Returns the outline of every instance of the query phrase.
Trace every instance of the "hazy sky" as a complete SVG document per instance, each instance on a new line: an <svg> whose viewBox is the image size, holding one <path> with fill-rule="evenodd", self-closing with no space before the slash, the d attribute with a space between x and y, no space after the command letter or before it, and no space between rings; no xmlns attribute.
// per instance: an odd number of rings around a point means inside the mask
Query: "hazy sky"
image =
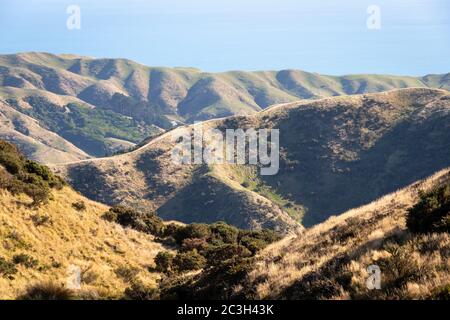
<svg viewBox="0 0 450 320"><path fill-rule="evenodd" d="M98 57L119 57L128 58L151 66L186 66L197 67L207 71L240 70L269 70L295 68L328 74L381 73L418 75L450 72L450 0L321 0L308 1L292 0L54 0L0 0L0 53L10 53L28 51L42 51L56 53L73 53ZM66 27L67 7L74 4L81 8L81 30L70 30ZM381 10L381 30L371 30L367 28L367 8L375 3Z"/></svg>

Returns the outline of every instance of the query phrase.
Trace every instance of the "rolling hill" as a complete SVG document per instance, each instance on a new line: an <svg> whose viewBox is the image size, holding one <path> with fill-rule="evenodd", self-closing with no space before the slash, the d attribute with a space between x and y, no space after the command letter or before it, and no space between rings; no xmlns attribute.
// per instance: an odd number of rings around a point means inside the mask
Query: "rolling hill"
<svg viewBox="0 0 450 320"><path fill-rule="evenodd" d="M369 202L450 166L450 96L448 91L423 88L411 88L378 93L327 98L276 105L254 115L233 117L207 121L200 124L203 128L230 129L263 128L280 130L280 166L278 174L273 176L261 176L256 165L205 164L180 165L172 162L171 153L176 141L172 138L182 132L191 132L194 126L183 126L161 135L131 152L107 158L89 159L52 167L54 171L63 176L79 191L91 199L109 204L125 203L149 211L156 211L163 219L173 219L185 222L212 222L222 220L239 227L254 229L262 227L288 232L297 230L300 222L308 227L326 220L330 215L336 215Z"/></svg>
<svg viewBox="0 0 450 320"><path fill-rule="evenodd" d="M125 59L94 58L69 55L30 52L0 56L0 95L3 117L12 117L11 113L2 109L9 107L38 121L31 130L47 130L60 136L59 142L49 142L26 134L29 130L27 121L20 126L7 125L6 132L0 138L19 143L28 156L36 160L52 163L59 163L71 160L109 155L128 149L143 140L180 124L228 116L254 114L272 105L296 101L300 99L317 99L327 97L377 92L400 88L423 87L446 89L450 87L450 74L417 77L380 75L363 75L331 76L295 70L245 72L237 71L210 73L191 68L174 68L150 67ZM14 122L15 117L8 120Z"/></svg>

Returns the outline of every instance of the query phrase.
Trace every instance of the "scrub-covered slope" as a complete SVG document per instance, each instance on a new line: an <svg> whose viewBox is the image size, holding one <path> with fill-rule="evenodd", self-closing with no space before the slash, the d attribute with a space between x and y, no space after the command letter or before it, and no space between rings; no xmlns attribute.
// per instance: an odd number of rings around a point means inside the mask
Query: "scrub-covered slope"
<svg viewBox="0 0 450 320"><path fill-rule="evenodd" d="M156 211L161 217L188 222L210 222L222 220L241 227L250 228L261 227L291 229L293 220L309 225L323 221L328 217L372 201L450 165L450 99L447 91L431 89L404 89L381 93L330 98L314 101L305 101L275 106L255 115L213 120L200 124L203 128L230 129L266 128L280 130L280 167L277 175L263 176L257 166L225 164L176 164L171 157L176 137L182 131L191 132L193 127L181 127L160 136L132 152L112 157L82 161L53 167L55 171L67 178L75 188L91 199L110 204L125 203Z"/></svg>

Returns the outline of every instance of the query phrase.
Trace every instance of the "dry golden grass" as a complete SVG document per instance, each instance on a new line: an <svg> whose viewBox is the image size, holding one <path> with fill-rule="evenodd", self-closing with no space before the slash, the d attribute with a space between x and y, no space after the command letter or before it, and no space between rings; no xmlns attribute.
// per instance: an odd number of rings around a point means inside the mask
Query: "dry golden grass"
<svg viewBox="0 0 450 320"><path fill-rule="evenodd" d="M86 290L107 297L119 297L129 285L129 280L118 274L117 270L134 269L138 270L137 279L147 286L155 286L159 275L148 271L148 267L152 267L155 255L164 248L155 242L152 236L137 232L103 220L99 217L109 208L101 204L88 200L66 186L62 191L52 191L53 198L48 204L33 210L27 205L31 201L25 196L13 196L5 190L0 190L0 256L11 262L13 255L25 253L38 261L37 266L29 268L17 265L18 272L10 279L0 276L0 299L13 299L22 293L28 285L49 281L63 285L66 285L70 270L74 266L79 267L81 272L81 290ZM71 206L75 201L84 201L87 209L79 212ZM48 216L49 220L41 225L35 225L36 217Z"/></svg>
<svg viewBox="0 0 450 320"><path fill-rule="evenodd" d="M341 290L339 294L327 298L338 299L347 299L352 297L371 298L406 298L417 299L430 297L435 289L450 283L450 234L434 234L418 236L411 235L406 229L405 220L407 209L418 200L418 190L427 190L437 183L450 181L450 171L446 169L437 173L429 178L386 196L365 206L351 210L337 217L332 217L325 222L294 236L288 237L277 243L273 244L260 253L254 268L249 275L249 287L256 287L256 299L284 297L286 289L304 281L305 276L314 272L324 275L324 266L329 265L344 255L349 260L340 267L326 270L338 270L351 276L351 290ZM376 264L387 259L393 259L394 255L387 244L391 241L397 243L394 247L404 253L405 257L397 260L403 263L407 263L417 269L417 273L421 273L420 279L409 281L398 291L381 294L367 290L366 281L369 275L366 270L369 265ZM382 267L382 283L396 271Z"/></svg>

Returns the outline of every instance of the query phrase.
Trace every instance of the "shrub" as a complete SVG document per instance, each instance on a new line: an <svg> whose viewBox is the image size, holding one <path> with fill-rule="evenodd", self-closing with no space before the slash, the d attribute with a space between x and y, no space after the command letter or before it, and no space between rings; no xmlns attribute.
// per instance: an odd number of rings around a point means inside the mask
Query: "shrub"
<svg viewBox="0 0 450 320"><path fill-rule="evenodd" d="M195 249L200 252L208 248L209 245L205 238L200 238L202 239L194 238L187 238L189 239L184 239L181 248L181 250L186 251L190 251Z"/></svg>
<svg viewBox="0 0 450 320"><path fill-rule="evenodd" d="M240 244L244 246L253 254L255 254L260 250L266 247L267 245L267 243L263 240L249 236L245 236L240 240Z"/></svg>
<svg viewBox="0 0 450 320"><path fill-rule="evenodd" d="M50 194L50 189L55 188L59 189L63 187L64 181L59 177L54 175L47 167L25 158L14 145L8 143L0 140L0 164L5 168L9 175L9 176L2 172L1 182L0 187L4 188L14 194L18 194L23 193L29 196L33 199L33 205L37 206L48 201Z"/></svg>
<svg viewBox="0 0 450 320"><path fill-rule="evenodd" d="M450 284L447 284L447 285L440 287L434 290L429 298L432 300L446 300L446 301L450 300Z"/></svg>
<svg viewBox="0 0 450 320"><path fill-rule="evenodd" d="M376 262L380 267L383 273L383 281L382 288L386 291L393 291L401 289L409 282L419 280L428 273L420 267L412 255L413 250L410 245L399 246L398 244L389 243L385 245L385 249L390 255L389 257L381 259Z"/></svg>
<svg viewBox="0 0 450 320"><path fill-rule="evenodd" d="M180 245L182 244L184 239L192 238L196 238L200 239L203 238L205 239L209 237L211 233L211 231L208 225L204 224L197 223L193 223L184 227L178 228L175 233L174 237L177 243Z"/></svg>
<svg viewBox="0 0 450 320"><path fill-rule="evenodd" d="M26 185L24 188L25 194L26 194L31 197L33 201L32 205L34 206L38 206L40 205L48 202L50 191L48 187L44 185L43 186L39 186L31 184L32 185Z"/></svg>
<svg viewBox="0 0 450 320"><path fill-rule="evenodd" d="M163 234L164 228L164 224L162 220L154 214L144 214L133 209L125 206L119 205L111 208L101 217L108 221L117 223L125 227L129 227L139 231L149 233L158 236Z"/></svg>
<svg viewBox="0 0 450 320"><path fill-rule="evenodd" d="M2 257L0 257L0 275L5 278L10 278L18 271L14 263L12 262L7 261Z"/></svg>
<svg viewBox="0 0 450 320"><path fill-rule="evenodd" d="M241 231L239 235L239 243L243 245L249 249L254 255L260 250L264 248L269 244L281 239L280 235L274 231L270 230L263 229L258 231Z"/></svg>
<svg viewBox="0 0 450 320"><path fill-rule="evenodd" d="M72 202L72 206L75 210L79 211L83 211L86 210L86 206L84 202L84 201L81 200L73 203Z"/></svg>
<svg viewBox="0 0 450 320"><path fill-rule="evenodd" d="M53 282L45 282L43 283L39 283L28 287L25 292L16 299L20 300L71 300L76 298L76 297L73 291Z"/></svg>
<svg viewBox="0 0 450 320"><path fill-rule="evenodd" d="M17 174L23 170L23 166L24 158L20 153L17 148L17 147L7 142L0 140L0 164L3 165L8 172L14 175Z"/></svg>
<svg viewBox="0 0 450 320"><path fill-rule="evenodd" d="M157 254L155 258L156 270L160 272L169 272L172 268L172 267L174 256L173 254L167 251L162 251Z"/></svg>
<svg viewBox="0 0 450 320"><path fill-rule="evenodd" d="M420 193L420 199L418 203L408 210L407 219L406 223L409 230L414 233L445 232L450 232L450 183L442 186L439 186L427 193Z"/></svg>
<svg viewBox="0 0 450 320"><path fill-rule="evenodd" d="M175 269L179 272L198 270L204 268L206 264L206 259L195 250L187 252L181 252L177 254L173 260L173 265Z"/></svg>
<svg viewBox="0 0 450 320"><path fill-rule="evenodd" d="M145 225L146 231L146 232L156 236L162 236L164 233L165 226L162 220L155 214L148 214L143 217L143 221Z"/></svg>
<svg viewBox="0 0 450 320"><path fill-rule="evenodd" d="M157 288L153 287L148 287L144 285L140 282L135 282L129 287L125 289L124 293L124 297L125 299L134 300L155 300L159 298L159 291Z"/></svg>
<svg viewBox="0 0 450 320"><path fill-rule="evenodd" d="M136 278L140 271L139 269L134 267L120 266L115 271L116 275L126 282L129 283L133 283L136 279Z"/></svg>
<svg viewBox="0 0 450 320"><path fill-rule="evenodd" d="M31 216L31 219L35 226L40 226L45 225L51 223L51 218L48 216L37 214Z"/></svg>
<svg viewBox="0 0 450 320"><path fill-rule="evenodd" d="M43 180L47 182L48 186L52 188L61 189L65 183L64 182L60 177L54 175L49 168L36 162L30 160L26 160L24 167L26 171L30 174L36 175L37 176Z"/></svg>
<svg viewBox="0 0 450 320"><path fill-rule="evenodd" d="M245 299L245 296L236 296L234 288L239 285L245 285L246 276L251 269L252 263L252 259L240 259L238 260L230 260L217 267L208 269L198 276L194 278L186 277L168 277L161 282L161 299L209 299L221 300L228 299Z"/></svg>
<svg viewBox="0 0 450 320"><path fill-rule="evenodd" d="M185 227L178 225L174 223L169 223L171 224L166 225L163 232L163 236L166 237L170 237L174 238L176 233L181 229Z"/></svg>
<svg viewBox="0 0 450 320"><path fill-rule="evenodd" d="M210 249L206 252L207 262L208 266L217 266L231 259L235 260L250 257L253 253L244 246L235 244L226 244L221 246L209 248Z"/></svg>
<svg viewBox="0 0 450 320"><path fill-rule="evenodd" d="M38 261L32 257L26 254L22 253L23 254L18 254L13 256L13 260L12 258L13 263L22 265L28 268L32 268L37 266L38 265Z"/></svg>
<svg viewBox="0 0 450 320"><path fill-rule="evenodd" d="M235 227L228 224L224 222L219 222L212 224L210 227L212 235L211 237L212 239L213 244L214 242L218 244L223 243L230 244L237 243L238 236L239 234L239 230Z"/></svg>

